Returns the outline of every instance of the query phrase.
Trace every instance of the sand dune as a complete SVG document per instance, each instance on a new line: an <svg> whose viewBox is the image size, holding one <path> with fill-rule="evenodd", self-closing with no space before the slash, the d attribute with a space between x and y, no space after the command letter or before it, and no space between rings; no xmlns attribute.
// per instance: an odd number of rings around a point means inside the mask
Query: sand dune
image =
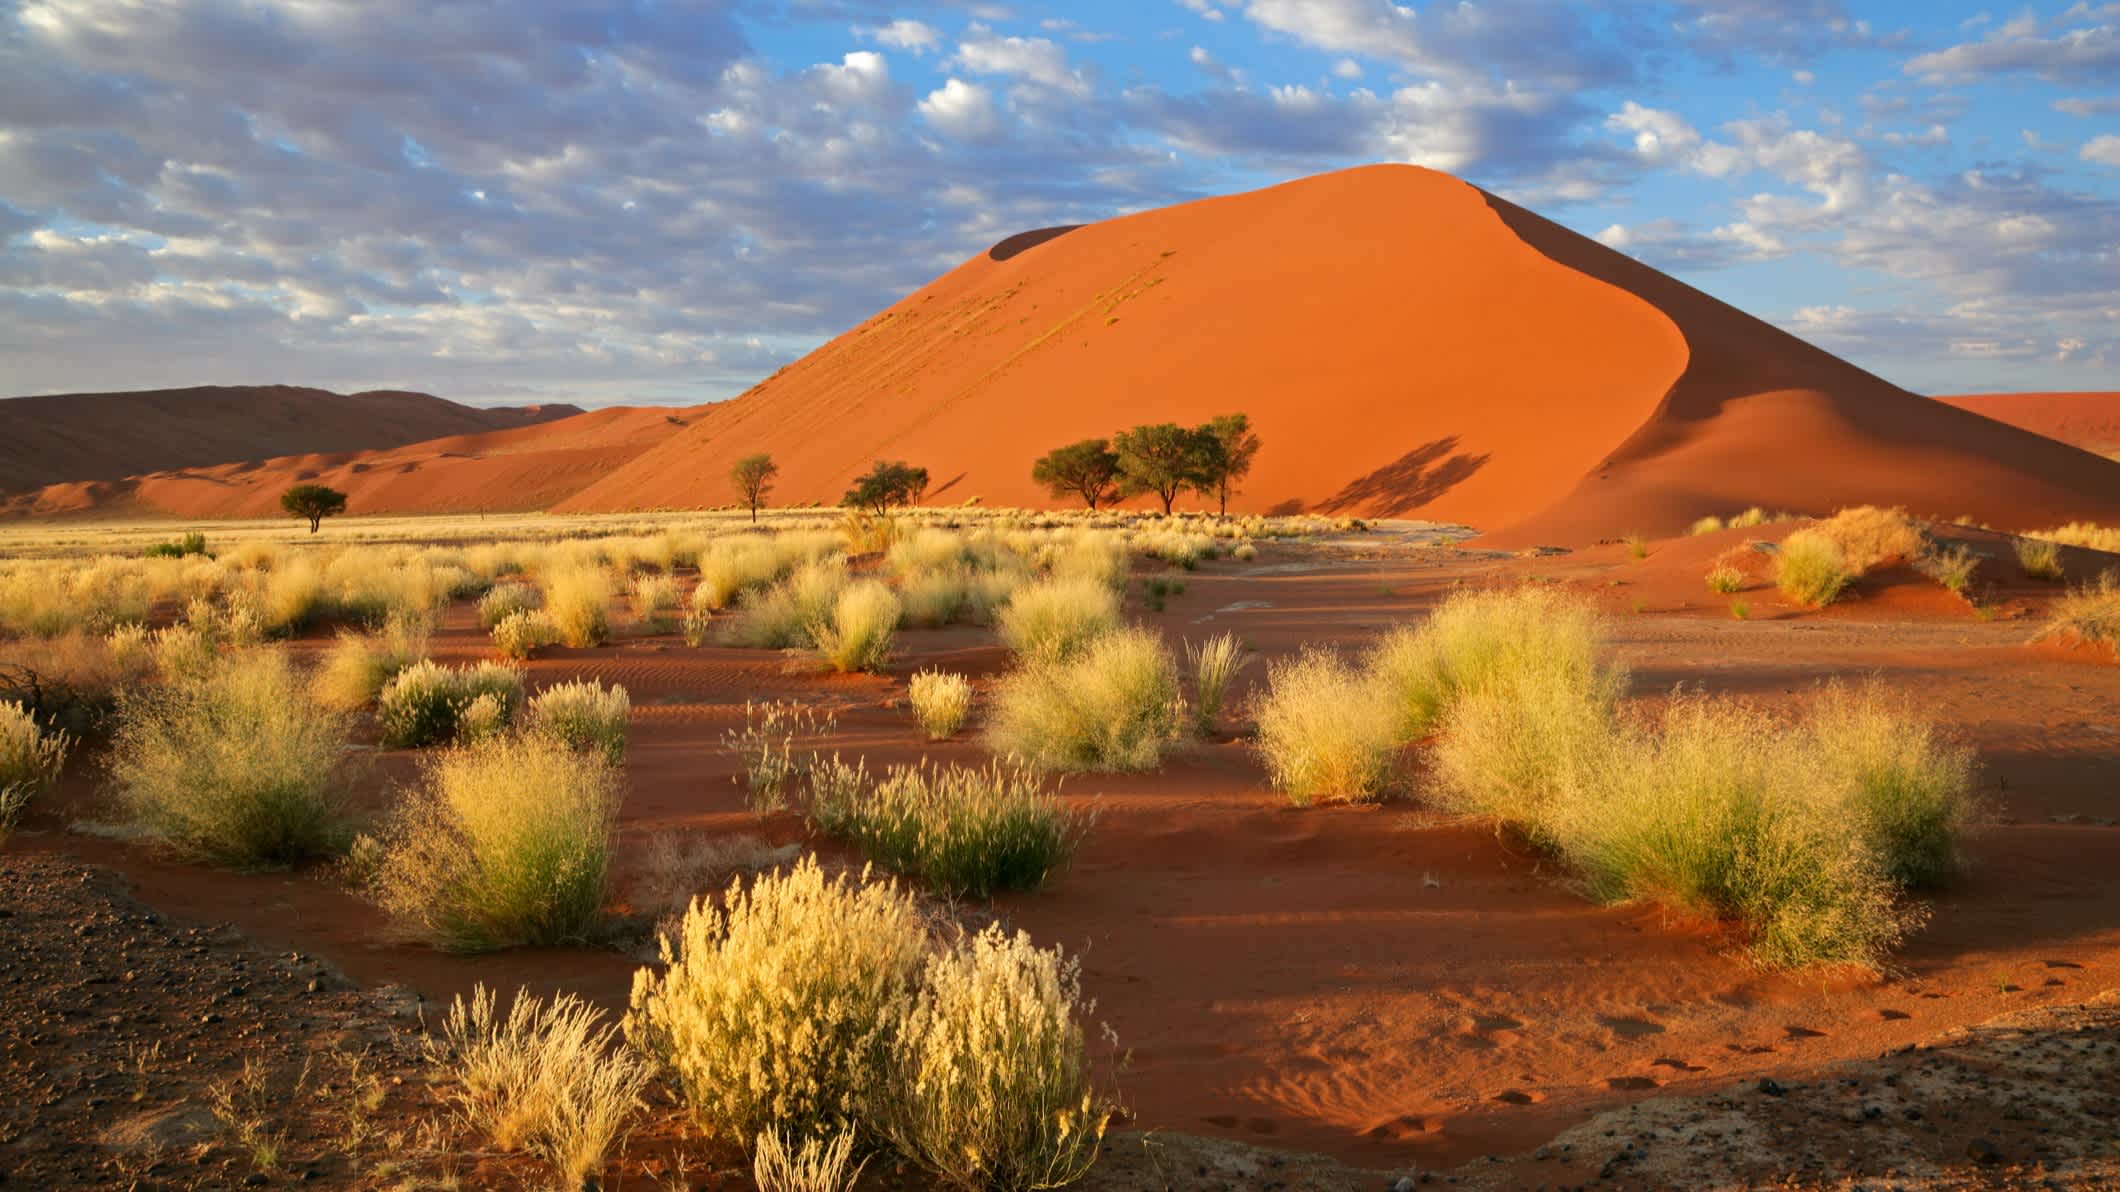
<svg viewBox="0 0 2120 1192"><path fill-rule="evenodd" d="M2120 465L1906 392L1645 266L1448 176L1412 167L1376 165L1073 228L1045 229L1004 240L561 505L588 510L671 505L740 455L765 449L782 464L782 499L831 501L875 457L904 458L930 468L936 501L1049 504L1028 478L1031 461L1052 445L1142 422L1248 411L1266 443L1238 505L1247 510L1336 512L1458 520L1492 531L1495 542L1572 541L1675 530L1698 516L1759 504L1823 512L1852 503L1885 502L2012 525L2120 516Z"/></svg>
<svg viewBox="0 0 2120 1192"><path fill-rule="evenodd" d="M299 454L258 461L164 471L117 481L91 481L55 485L0 503L0 513L19 516L128 515L195 517L277 516L279 495L294 483L319 482L349 493L351 509L363 513L488 512L541 510L585 486L697 419L695 413L657 408L610 407L537 424L434 439L380 451Z"/></svg>
<svg viewBox="0 0 2120 1192"><path fill-rule="evenodd" d="M61 394L0 399L0 492L18 492L56 483L115 479L158 471L307 452L345 452L389 448L442 436L532 424L580 412L572 406L478 408L417 392L372 391L343 395L319 389L278 386L213 386L133 392Z"/></svg>
<svg viewBox="0 0 2120 1192"><path fill-rule="evenodd" d="M1961 395L1938 398L1949 404L2104 456L2120 456L2120 392L2056 392Z"/></svg>

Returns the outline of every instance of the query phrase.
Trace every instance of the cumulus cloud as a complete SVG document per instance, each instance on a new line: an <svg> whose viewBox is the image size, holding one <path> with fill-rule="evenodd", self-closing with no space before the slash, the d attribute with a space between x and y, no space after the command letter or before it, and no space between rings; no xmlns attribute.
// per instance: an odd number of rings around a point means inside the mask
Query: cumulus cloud
<svg viewBox="0 0 2120 1192"><path fill-rule="evenodd" d="M951 77L943 87L932 92L919 103L919 110L928 122L949 135L968 140L980 140L993 136L1000 128L1000 119L989 88Z"/></svg>
<svg viewBox="0 0 2120 1192"><path fill-rule="evenodd" d="M2120 167L2120 136L2107 134L2095 137L2084 144L2079 153L2082 160L2111 166Z"/></svg>
<svg viewBox="0 0 2120 1192"><path fill-rule="evenodd" d="M942 41L942 34L934 27L917 20L897 19L886 25L867 30L869 37L886 46L921 53L929 52L938 48Z"/></svg>
<svg viewBox="0 0 2120 1192"><path fill-rule="evenodd" d="M1997 27L1977 41L1962 43L1911 58L1904 67L1911 74L1941 81L1963 81L1998 75L2023 74L2059 83L2109 84L2120 72L2120 5L2077 3L2052 21L2043 21L2030 11Z"/></svg>

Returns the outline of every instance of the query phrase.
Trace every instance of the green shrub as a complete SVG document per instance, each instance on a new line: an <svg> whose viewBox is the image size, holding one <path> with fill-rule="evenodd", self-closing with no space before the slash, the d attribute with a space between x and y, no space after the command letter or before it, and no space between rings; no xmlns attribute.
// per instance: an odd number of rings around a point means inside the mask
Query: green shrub
<svg viewBox="0 0 2120 1192"><path fill-rule="evenodd" d="M1156 634L1140 628L1112 631L1090 643L1077 657L1065 660L1032 660L999 681L986 732L994 752L1049 770L1152 770L1178 736L1183 714L1175 662Z"/></svg>
<svg viewBox="0 0 2120 1192"><path fill-rule="evenodd" d="M1097 1092L1090 1077L1082 1019L1094 1010L1080 990L1079 963L994 926L929 958L922 982L898 1022L890 1080L888 1130L896 1148L948 1186L971 1192L1016 1192L1065 1186L1084 1177L1096 1159L1115 1106Z"/></svg>
<svg viewBox="0 0 2120 1192"><path fill-rule="evenodd" d="M110 766L118 800L135 820L185 853L215 863L247 867L285 864L335 852L343 840L340 814L345 790L340 779L346 740L345 720L308 699L283 655L275 650L258 650L230 656L196 677L178 678L121 698Z"/></svg>
<svg viewBox="0 0 2120 1192"><path fill-rule="evenodd" d="M606 690L599 681L588 680L559 683L544 689L529 701L525 720L526 730L549 737L571 748L600 751L613 766L625 761L630 700L625 687L616 685Z"/></svg>
<svg viewBox="0 0 2120 1192"><path fill-rule="evenodd" d="M1846 811L1860 821L1863 833L1888 876L1907 887L1918 888L1941 884L1960 866L1959 845L1972 812L1974 759L1970 750L1943 740L1935 728L1872 683L1853 689L1830 683L1811 701L1804 723L1805 746L1842 786Z"/></svg>
<svg viewBox="0 0 2120 1192"><path fill-rule="evenodd" d="M662 939L664 967L637 971L625 1028L628 1040L671 1073L700 1130L712 1140L746 1148L770 1128L794 1137L827 1138L851 1131L874 1144L886 1108L897 1020L922 963L926 932L914 900L894 884L844 877L828 880L813 858L805 858L790 871L732 883L720 905L708 898L694 900L675 936Z"/></svg>
<svg viewBox="0 0 2120 1192"><path fill-rule="evenodd" d="M421 785L402 803L384 834L384 854L370 890L405 935L453 952L479 952L524 945L550 945L585 939L596 923L605 895L613 826L620 801L618 776L600 752L578 752L557 741L535 734L501 737L444 751L425 761Z"/></svg>
<svg viewBox="0 0 2120 1192"><path fill-rule="evenodd" d="M848 586L839 593L829 619L812 625L809 632L823 658L838 672L880 671L886 663L894 638L901 607L898 597L882 582L866 579Z"/></svg>
<svg viewBox="0 0 2120 1192"><path fill-rule="evenodd" d="M866 857L893 871L916 876L944 897L986 897L997 890L1035 889L1069 857L1085 826L1052 795L1033 772L995 763L983 768L893 766L871 790L858 781L813 786L812 819L824 833L852 841Z"/></svg>
<svg viewBox="0 0 2120 1192"><path fill-rule="evenodd" d="M1040 661L1058 661L1073 656L1119 626L1119 600L1109 586L1092 579L1052 579L1018 588L998 616L997 629L1002 641L1022 659Z"/></svg>
<svg viewBox="0 0 2120 1192"><path fill-rule="evenodd" d="M503 727L512 721L523 700L522 672L487 661L455 670L425 659L403 670L385 686L378 699L378 716L385 745L396 748L419 747L445 741L457 735L465 709L483 696L492 696L499 706L485 716L488 721L497 713Z"/></svg>
<svg viewBox="0 0 2120 1192"><path fill-rule="evenodd" d="M536 612L542 607L542 600L536 589L526 584L516 583L501 583L488 590L478 601L477 608L481 628L490 632L509 618Z"/></svg>
<svg viewBox="0 0 2120 1192"><path fill-rule="evenodd" d="M1395 629L1368 655L1367 666L1395 710L1400 738L1413 741L1434 731L1456 701L1469 694L1503 688L1530 676L1550 676L1557 682L1589 686L1600 680L1598 615L1588 602L1539 585L1513 589L1457 593L1446 600L1419 626Z"/></svg>
<svg viewBox="0 0 2120 1192"><path fill-rule="evenodd" d="M1398 717L1377 681L1348 667L1336 652L1312 648L1293 659L1278 660L1268 667L1268 691L1257 707L1258 748L1273 784L1299 806L1321 799L1367 801L1380 797L1392 785L1400 737Z"/></svg>
<svg viewBox="0 0 2120 1192"><path fill-rule="evenodd" d="M965 723L973 698L973 689L968 679L960 674L923 670L912 675L908 684L908 697L918 721L930 740L942 740L953 736Z"/></svg>
<svg viewBox="0 0 2120 1192"><path fill-rule="evenodd" d="M1800 605L1821 607L1834 601L1854 578L1843 550L1834 539L1816 529L1792 531L1782 542L1775 556L1775 582L1780 592Z"/></svg>

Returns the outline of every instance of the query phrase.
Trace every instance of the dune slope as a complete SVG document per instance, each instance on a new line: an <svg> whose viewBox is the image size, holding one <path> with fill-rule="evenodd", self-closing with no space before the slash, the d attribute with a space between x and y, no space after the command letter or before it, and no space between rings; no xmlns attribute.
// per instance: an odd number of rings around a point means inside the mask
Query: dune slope
<svg viewBox="0 0 2120 1192"><path fill-rule="evenodd" d="M1195 422L1232 409L1249 412L1266 444L1237 504L1243 509L1424 517L1472 523L1502 544L1672 532L1696 517L1760 503L1804 511L1877 500L2010 525L2120 516L2120 465L1907 392L1645 266L1448 176L1407 166L1371 166L1076 227L1030 232L999 243L561 504L579 511L678 505L741 455L767 450L781 464L780 501L834 500L874 458L901 458L930 468L935 502L1053 504L1029 479L1030 463L1049 447L1147 421Z"/></svg>
<svg viewBox="0 0 2120 1192"><path fill-rule="evenodd" d="M416 392L370 391L348 395L295 386L205 386L181 389L32 396L0 399L0 493L23 491L55 483L109 480L145 473L308 452L347 452L388 448L434 438L532 424L580 412L572 406L477 408Z"/></svg>
<svg viewBox="0 0 2120 1192"><path fill-rule="evenodd" d="M1958 395L1941 397L1936 400L2102 455L2120 457L2120 392L2052 392Z"/></svg>

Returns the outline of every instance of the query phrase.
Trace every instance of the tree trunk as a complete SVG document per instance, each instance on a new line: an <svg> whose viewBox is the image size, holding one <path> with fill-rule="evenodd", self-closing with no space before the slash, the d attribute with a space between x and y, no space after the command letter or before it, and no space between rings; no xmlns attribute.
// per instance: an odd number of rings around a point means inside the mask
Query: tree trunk
<svg viewBox="0 0 2120 1192"><path fill-rule="evenodd" d="M310 527L310 531L313 535L319 532L321 516L312 515L309 519Z"/></svg>

